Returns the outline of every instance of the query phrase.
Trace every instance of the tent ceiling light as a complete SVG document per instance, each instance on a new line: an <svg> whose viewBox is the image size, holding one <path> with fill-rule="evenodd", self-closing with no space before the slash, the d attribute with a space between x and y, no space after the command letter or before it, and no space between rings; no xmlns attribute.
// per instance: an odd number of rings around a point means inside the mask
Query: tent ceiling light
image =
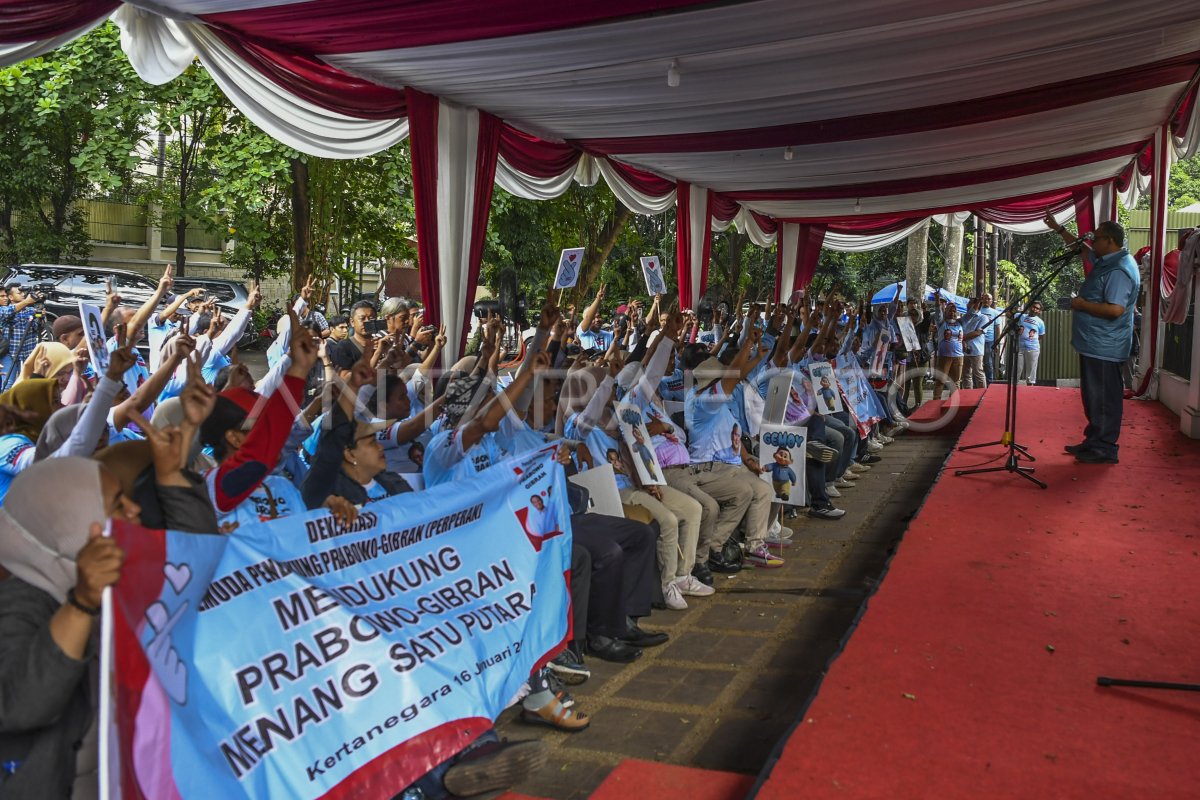
<svg viewBox="0 0 1200 800"><path fill-rule="evenodd" d="M672 88L678 87L680 84L680 73L678 68L678 64L676 60L672 60L669 65L667 73L667 85Z"/></svg>
<svg viewBox="0 0 1200 800"><path fill-rule="evenodd" d="M856 199L856 204L855 202L854 210L856 213L861 212L862 208L861 199Z"/></svg>
<svg viewBox="0 0 1200 800"><path fill-rule="evenodd" d="M785 161L792 161L794 157L794 152L792 146L786 146L784 150L783 157Z"/></svg>

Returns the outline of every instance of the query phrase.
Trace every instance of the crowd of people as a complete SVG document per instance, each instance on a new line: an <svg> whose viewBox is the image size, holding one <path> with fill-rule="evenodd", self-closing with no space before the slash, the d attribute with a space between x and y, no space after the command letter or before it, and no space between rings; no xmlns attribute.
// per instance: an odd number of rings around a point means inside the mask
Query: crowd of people
<svg viewBox="0 0 1200 800"><path fill-rule="evenodd" d="M103 590L120 579L123 553L98 527L107 517L197 534L230 534L245 525L325 507L344 525L367 503L472 477L504 459L558 442L557 460L569 475L611 466L622 515L594 513L586 490L570 482L573 639L548 667L531 674L519 714L524 721L575 733L591 723L565 687L588 679L587 657L628 664L669 636L641 625L656 609L683 609L713 594L714 575L782 566L796 528L839 520L846 512L836 506L907 424L905 393L888 391L928 357L905 350L896 320L910 314L935 342L938 365L968 359L968 377L981 373L979 307L959 320L949 304L925 312L917 302L863 307L836 295L737 305L703 320L656 297L609 306L603 286L580 315L545 301L531 341L506 354L502 319L481 319L469 354L442 369L445 331L426 324L420 305L404 298L356 302L345 317L326 318L316 310L310 282L278 325L265 373L255 376L235 351L262 295L253 287L243 309L229 318L198 292L175 293L169 267L152 298L132 308L111 292L102 313L101 358L95 357L81 318L58 317L51 340L14 354L15 373L0 400L0 755L3 789L40 797L90 796L86 781L94 782L94 632ZM481 791L545 759L537 742L501 743L490 733L421 780L423 796ZM803 465L756 441L764 420L807 430ZM855 401L831 370L814 392L809 369L850 364L870 372L876 386ZM13 288L0 316L7 340L21 342L29 302ZM781 419L763 419L771 385L788 387ZM794 480L804 470L805 498L791 505L776 486Z"/></svg>

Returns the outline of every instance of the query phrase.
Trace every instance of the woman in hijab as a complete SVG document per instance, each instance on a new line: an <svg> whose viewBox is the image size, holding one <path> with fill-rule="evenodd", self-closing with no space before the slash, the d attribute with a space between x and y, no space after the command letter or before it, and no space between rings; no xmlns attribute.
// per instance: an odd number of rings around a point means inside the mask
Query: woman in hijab
<svg viewBox="0 0 1200 800"><path fill-rule="evenodd" d="M0 795L16 797L85 798L97 795L96 707L97 693L93 682L97 624L102 592L119 578L124 555L113 539L102 536L103 522L108 517L139 523L141 509L123 494L119 481L93 460L61 457L37 463L13 480L9 500L0 511L0 564L13 576L0 582L0 716L0 761L7 767L0 779ZM59 492L60 502L46 502L47 491Z"/></svg>
<svg viewBox="0 0 1200 800"><path fill-rule="evenodd" d="M14 477L33 463L35 456L35 442L49 417L60 407L61 388L56 379L29 379L22 382L0 395L0 506L4 501Z"/></svg>
<svg viewBox="0 0 1200 800"><path fill-rule="evenodd" d="M65 390L73 374L76 359L74 353L64 345L58 342L44 342L37 345L22 365L20 375L14 385L33 378L51 378L58 381L61 389Z"/></svg>

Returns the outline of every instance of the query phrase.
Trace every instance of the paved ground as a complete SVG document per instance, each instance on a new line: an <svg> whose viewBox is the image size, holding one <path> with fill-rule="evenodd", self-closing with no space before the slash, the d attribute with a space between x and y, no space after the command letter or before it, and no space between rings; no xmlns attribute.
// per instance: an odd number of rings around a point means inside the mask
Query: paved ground
<svg viewBox="0 0 1200 800"><path fill-rule="evenodd" d="M587 797L622 759L631 757L756 775L796 720L850 628L862 602L877 581L891 551L932 484L955 439L945 431L941 436L904 436L883 451L884 459L838 502L849 511L841 521L795 520L797 545L783 552L788 563L778 570L746 570L735 576L716 576L718 593L710 598L690 598L687 611L656 611L642 626L671 632L671 641L625 667L589 658L592 678L572 690L582 708L593 716L590 728L578 734L566 734L520 722L512 708L499 719L500 735L513 739L542 738L553 747L549 766L516 790L529 795L567 800Z"/></svg>

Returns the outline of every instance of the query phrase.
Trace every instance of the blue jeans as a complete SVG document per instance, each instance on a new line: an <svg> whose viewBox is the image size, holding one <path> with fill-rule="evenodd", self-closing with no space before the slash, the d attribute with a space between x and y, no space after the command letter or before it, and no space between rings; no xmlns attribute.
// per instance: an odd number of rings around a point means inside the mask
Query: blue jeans
<svg viewBox="0 0 1200 800"><path fill-rule="evenodd" d="M0 377L0 391L6 391L12 387L20 373L20 363L15 360L12 355L5 355L0 360L0 373L2 373L2 377Z"/></svg>
<svg viewBox="0 0 1200 800"><path fill-rule="evenodd" d="M860 450L864 445L857 429L849 424L849 416L847 412L841 412L837 414L823 417L828 428L841 434L844 439L844 445L841 458L837 462L837 477L841 477L852 461L861 455Z"/></svg>
<svg viewBox="0 0 1200 800"><path fill-rule="evenodd" d="M989 385L994 382L994 341L989 340L985 342L983 361L984 374L986 381Z"/></svg>

